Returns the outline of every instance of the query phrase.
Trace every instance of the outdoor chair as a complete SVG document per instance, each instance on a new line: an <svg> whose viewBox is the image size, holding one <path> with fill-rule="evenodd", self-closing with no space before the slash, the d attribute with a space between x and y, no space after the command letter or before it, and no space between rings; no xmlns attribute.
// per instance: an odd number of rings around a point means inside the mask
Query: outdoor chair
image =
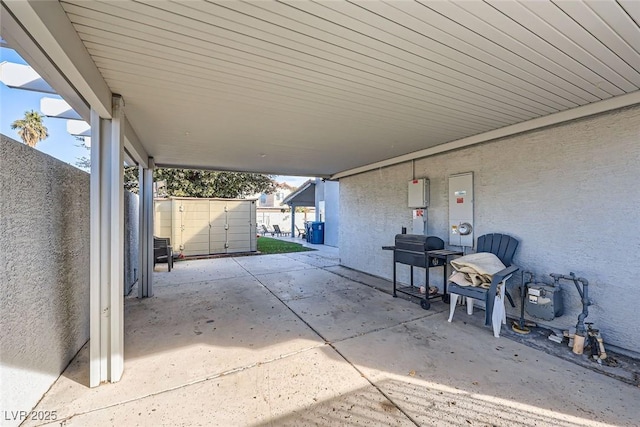
<svg viewBox="0 0 640 427"><path fill-rule="evenodd" d="M514 305L511 297L506 290L506 282L519 268L511 263L519 243L516 239L510 236L501 234L488 234L478 237L476 253L492 253L504 264L505 268L492 275L490 285L486 288L474 286L462 286L456 283L449 281L447 289L450 294L450 315L447 321L451 322L455 311L458 296L464 296L467 300L467 312L470 316L473 312L473 300L485 300L485 326L492 325L495 338L499 336L501 325L506 323L505 294L513 307Z"/></svg>
<svg viewBox="0 0 640 427"><path fill-rule="evenodd" d="M266 226L263 224L262 223L263 234L262 232L263 236L270 234L273 236L275 235L275 232L273 231L268 230Z"/></svg>
<svg viewBox="0 0 640 427"><path fill-rule="evenodd" d="M295 227L297 231L297 236L303 239L307 238L306 237L306 233L305 230L301 230L297 225Z"/></svg>
<svg viewBox="0 0 640 427"><path fill-rule="evenodd" d="M279 226L280 225L274 224L273 226L275 234L279 235L278 236L288 235L291 233L288 231L282 231Z"/></svg>
<svg viewBox="0 0 640 427"><path fill-rule="evenodd" d="M173 253L169 238L162 238L154 237L154 268L156 263L161 262L166 262L168 266L168 271L170 272L173 266Z"/></svg>

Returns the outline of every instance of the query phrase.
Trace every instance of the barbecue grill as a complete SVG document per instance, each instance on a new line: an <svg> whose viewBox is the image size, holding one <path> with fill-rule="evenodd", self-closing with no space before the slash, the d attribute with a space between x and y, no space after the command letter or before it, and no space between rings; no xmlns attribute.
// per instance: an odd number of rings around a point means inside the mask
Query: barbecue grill
<svg viewBox="0 0 640 427"><path fill-rule="evenodd" d="M393 296L397 298L397 291L420 299L421 308L430 309L430 300L440 298L443 302L447 303L449 299L446 290L446 266L452 257L460 256L463 252L446 250L444 248L444 241L438 237L434 236L430 236L407 234L397 234L395 237L395 246L387 246L382 248L386 250L393 250ZM443 293L430 295L429 288L429 268L443 266ZM410 266L410 286L398 286L396 279L396 263L406 264ZM418 267L425 268L426 275L424 295L420 291L420 287L414 285L413 267Z"/></svg>

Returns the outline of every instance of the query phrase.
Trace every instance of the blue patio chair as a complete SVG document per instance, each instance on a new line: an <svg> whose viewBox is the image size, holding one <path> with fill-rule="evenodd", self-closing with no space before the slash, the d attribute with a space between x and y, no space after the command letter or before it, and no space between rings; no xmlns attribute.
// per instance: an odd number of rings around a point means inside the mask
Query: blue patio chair
<svg viewBox="0 0 640 427"><path fill-rule="evenodd" d="M483 235L477 239L476 252L488 252L497 256L506 268L493 275L491 283L488 289L471 286L461 286L453 282L449 282L447 289L450 294L450 315L448 321L451 323L459 294L467 298L467 314L472 314L474 299L485 301L485 326L492 325L495 338L499 336L501 324L506 323L506 314L504 308L504 300L505 294L514 307L513 301L506 290L506 281L520 268L512 264L514 255L519 244L518 240L510 236L496 233ZM503 306L496 308L494 302L497 295ZM494 309L496 312L494 317Z"/></svg>

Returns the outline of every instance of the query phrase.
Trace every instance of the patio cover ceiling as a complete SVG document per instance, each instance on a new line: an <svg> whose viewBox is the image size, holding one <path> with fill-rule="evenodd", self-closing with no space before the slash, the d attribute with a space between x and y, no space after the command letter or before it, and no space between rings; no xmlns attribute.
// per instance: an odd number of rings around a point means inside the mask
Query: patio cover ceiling
<svg viewBox="0 0 640 427"><path fill-rule="evenodd" d="M61 72L80 100L88 104L109 90L124 97L129 133L159 165L299 175L337 177L640 102L640 1L561 1L385 2L309 1L273 2L145 1L108 1L66 0L59 3L6 1L3 5ZM33 66L46 78L49 74L37 62Z"/></svg>

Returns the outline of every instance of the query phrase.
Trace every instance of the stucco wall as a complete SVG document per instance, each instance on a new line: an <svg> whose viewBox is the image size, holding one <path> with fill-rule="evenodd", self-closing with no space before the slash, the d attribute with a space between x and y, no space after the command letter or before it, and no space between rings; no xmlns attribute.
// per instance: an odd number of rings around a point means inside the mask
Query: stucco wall
<svg viewBox="0 0 640 427"><path fill-rule="evenodd" d="M472 171L474 175L475 236L493 232L508 233L521 241L515 260L523 269L530 270L546 281L549 273L574 273L589 280L592 304L588 319L601 329L606 342L640 354L640 330L635 312L640 295L638 259L640 252L640 234L637 229L640 219L640 106L621 110L422 159L415 161L416 177L429 177L431 186L431 204L428 210L429 233L447 240L448 202L447 185L448 175ZM340 179L340 237L341 259L343 265L387 278L392 274L392 254L379 247L393 244L394 236L404 226L411 230L411 211L407 206L407 181L413 177L411 162ZM575 325L581 307L578 294L571 283L563 287L566 306L565 315L553 321L552 326L563 328ZM401 270L401 280L407 281L407 268ZM431 269L438 278L441 270Z"/></svg>
<svg viewBox="0 0 640 427"><path fill-rule="evenodd" d="M0 260L0 411L27 411L32 409L74 356L89 338L89 174L11 139L1 134L0 139ZM125 293L137 279L138 235L138 196L125 191ZM6 420L3 412L0 425L19 425L17 421Z"/></svg>
<svg viewBox="0 0 640 427"><path fill-rule="evenodd" d="M317 214L314 220L324 222L324 245L337 247L339 239L339 183L336 181L326 181L316 177L315 182L315 207Z"/></svg>
<svg viewBox="0 0 640 427"><path fill-rule="evenodd" d="M339 183L335 181L326 181L324 187L325 213L325 245L337 247L339 242L339 229L340 223L339 200Z"/></svg>
<svg viewBox="0 0 640 427"><path fill-rule="evenodd" d="M0 139L0 294L0 381L1 385L0 408L4 411L30 411L89 337L89 174L6 137ZM18 425L2 419L3 425Z"/></svg>

